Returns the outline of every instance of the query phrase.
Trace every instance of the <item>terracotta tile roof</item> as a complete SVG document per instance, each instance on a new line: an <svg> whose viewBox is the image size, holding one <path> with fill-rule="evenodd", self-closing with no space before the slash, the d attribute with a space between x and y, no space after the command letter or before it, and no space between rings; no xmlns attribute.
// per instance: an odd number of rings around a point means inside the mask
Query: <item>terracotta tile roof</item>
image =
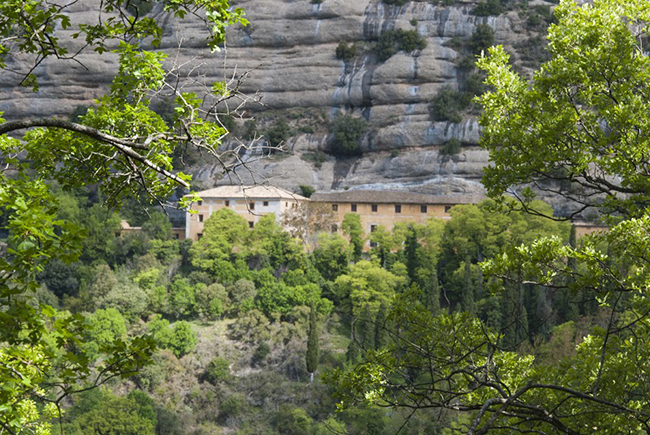
<svg viewBox="0 0 650 435"><path fill-rule="evenodd" d="M289 199L301 201L308 199L304 197L274 186L258 185L252 186L230 185L225 185L198 192L197 193L202 199L213 198L235 198L258 199Z"/></svg>
<svg viewBox="0 0 650 435"><path fill-rule="evenodd" d="M363 203L392 204L407 204L440 205L475 204L487 198L482 195L465 195L443 196L401 191L358 190L343 191L323 193L314 193L310 199L317 202Z"/></svg>

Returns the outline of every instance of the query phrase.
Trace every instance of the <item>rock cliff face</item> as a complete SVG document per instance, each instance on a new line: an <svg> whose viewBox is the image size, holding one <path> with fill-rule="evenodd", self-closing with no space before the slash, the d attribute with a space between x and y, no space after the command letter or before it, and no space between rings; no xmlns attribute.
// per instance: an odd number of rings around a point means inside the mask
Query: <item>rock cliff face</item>
<svg viewBox="0 0 650 435"><path fill-rule="evenodd" d="M534 28L529 11L536 7L543 12L551 4L542 1L495 16L478 16L474 14L478 1L464 0L447 6L412 0L401 6L387 5L376 0L326 0L313 4L308 0L238 0L235 4L244 8L251 23L248 27L236 26L230 29L226 49L220 54L210 54L205 48L198 22L167 19L162 47L175 61L199 63L205 84L247 72L248 78L240 89L247 94L259 93L262 103L249 106L243 118L236 121L235 135L245 136L244 129L253 129L262 134L282 120L288 124L290 131L285 136L286 153L263 158L261 151L251 150L243 156L248 164L238 172L245 182L259 181L265 176L273 184L292 190L303 184L325 191L346 188L390 188L440 194L475 194L481 192L480 177L488 157L477 145L481 131L471 110L463 110L460 122L432 121L428 105L445 86L464 91L472 67L462 66L463 57L472 57L466 47L479 25L486 24L493 30L495 42L507 46L519 61L532 58L530 52L538 52L543 39L535 39L543 27ZM47 62L36 70L41 79L41 90L35 94L16 88L17 75L0 82L0 108L8 119L34 115L67 117L77 105L87 105L104 92L115 69L114 56L86 54L80 59L84 66L65 62ZM368 126L360 141L362 155L337 159L328 153L331 145L330 122L343 114L365 118ZM426 41L426 48L409 52L399 51L383 62L378 59L376 48L381 33L398 29L415 32ZM201 163L192 167L198 187L210 187L221 180L217 165L200 158ZM93 19L94 1L76 2L71 12L72 21L89 22ZM337 46L342 42L356 46L356 53L345 60L336 58ZM71 83L65 79L71 68L82 73L82 80ZM457 146L453 152L440 152L450 141ZM60 39L69 38L69 31L60 30ZM151 14L164 14L156 7ZM177 53L181 40L185 49ZM224 146L235 146L233 140Z"/></svg>

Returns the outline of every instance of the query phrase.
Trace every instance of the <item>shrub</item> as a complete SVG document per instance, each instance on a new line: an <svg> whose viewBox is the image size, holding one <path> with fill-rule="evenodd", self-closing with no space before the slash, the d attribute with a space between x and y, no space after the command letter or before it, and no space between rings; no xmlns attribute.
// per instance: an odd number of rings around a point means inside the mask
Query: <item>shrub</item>
<svg viewBox="0 0 650 435"><path fill-rule="evenodd" d="M361 118L356 118L349 115L345 115L337 118L333 123L332 127L333 141L332 150L333 154L343 156L357 155L360 154L360 147L359 142L367 128L367 124L365 120Z"/></svg>
<svg viewBox="0 0 650 435"><path fill-rule="evenodd" d="M398 149L394 149L392 150L391 151L391 158L395 158L399 155L399 151Z"/></svg>
<svg viewBox="0 0 650 435"><path fill-rule="evenodd" d="M238 393L229 395L220 405L219 408L219 420L223 421L229 418L235 418L241 415L247 408L248 404L244 396Z"/></svg>
<svg viewBox="0 0 650 435"><path fill-rule="evenodd" d="M174 324L169 341L166 347L168 348L179 358L193 351L197 343L197 336L189 323L184 321L181 321Z"/></svg>
<svg viewBox="0 0 650 435"><path fill-rule="evenodd" d="M354 58L357 54L357 48L355 44L349 45L345 42L341 41L338 45L336 49L336 58L342 60L346 62Z"/></svg>
<svg viewBox="0 0 650 435"><path fill-rule="evenodd" d="M224 313L224 306L228 304L228 295L224 286L218 283L214 283L208 286L201 284L197 285L196 290L196 298L197 310L202 317L212 320L219 318Z"/></svg>
<svg viewBox="0 0 650 435"><path fill-rule="evenodd" d="M322 167L322 163L326 161L326 154L320 151L318 151L314 153L306 153L302 155L303 160L309 161L313 162L315 167L317 168L321 168Z"/></svg>
<svg viewBox="0 0 650 435"><path fill-rule="evenodd" d="M380 36L375 50L380 61L385 61L400 50L410 52L417 49L421 50L426 47L426 40L420 37L416 30L409 30L407 31L399 29L397 30L390 30L383 32Z"/></svg>
<svg viewBox="0 0 650 435"><path fill-rule="evenodd" d="M270 146L275 147L279 146L288 139L291 135L291 131L289 126L284 119L280 119L269 129L267 130L265 135L267 138Z"/></svg>
<svg viewBox="0 0 650 435"><path fill-rule="evenodd" d="M485 1L480 1L476 7L473 13L477 16L496 16L501 14L504 9L502 4L500 0L489 0Z"/></svg>
<svg viewBox="0 0 650 435"><path fill-rule="evenodd" d="M258 134L256 123L254 120L248 120L244 122L242 137L242 138L246 140L253 140Z"/></svg>
<svg viewBox="0 0 650 435"><path fill-rule="evenodd" d="M402 6L406 4L407 0L383 0L383 3L389 5Z"/></svg>
<svg viewBox="0 0 650 435"><path fill-rule="evenodd" d="M494 44L495 40L494 35L494 31L489 25L485 24L480 24L476 26L476 27L470 39L468 46L474 54L479 54L484 51L485 51Z"/></svg>
<svg viewBox="0 0 650 435"><path fill-rule="evenodd" d="M271 348L270 347L266 342L263 342L258 346L253 354L252 359L253 364L256 365L263 362L270 352Z"/></svg>
<svg viewBox="0 0 650 435"><path fill-rule="evenodd" d="M432 101L430 104L429 109L431 117L434 121L450 121L456 123L462 122L462 116L460 112L466 108L471 102L471 95L467 93L462 93L453 89L449 86L444 86Z"/></svg>
<svg viewBox="0 0 650 435"><path fill-rule="evenodd" d="M457 139L455 138L448 141L443 144L440 150L440 154L443 155L456 155L460 153L461 149L461 142Z"/></svg>
<svg viewBox="0 0 650 435"><path fill-rule="evenodd" d="M206 373L206 378L211 384L215 385L230 378L230 365L229 361L222 357L215 357L209 364Z"/></svg>
<svg viewBox="0 0 650 435"><path fill-rule="evenodd" d="M315 190L312 186L306 185L300 185L299 187L301 191L302 196L306 197L307 198L311 197L311 196L315 191Z"/></svg>

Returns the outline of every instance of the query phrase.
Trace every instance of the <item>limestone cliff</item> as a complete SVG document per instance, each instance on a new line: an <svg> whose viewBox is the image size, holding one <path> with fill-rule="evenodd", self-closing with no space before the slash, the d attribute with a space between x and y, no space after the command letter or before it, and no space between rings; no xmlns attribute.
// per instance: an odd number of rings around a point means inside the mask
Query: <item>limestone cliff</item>
<svg viewBox="0 0 650 435"><path fill-rule="evenodd" d="M550 4L541 0L506 10L495 16L476 15L477 0L461 0L445 6L443 2L409 1L402 6L388 5L376 0L324 0L320 3L303 0L237 0L236 4L246 9L251 25L230 28L226 49L219 54L210 54L205 48L198 23L167 19L162 49L175 61L199 64L204 83L209 83L249 72L241 90L248 95L259 93L261 103L248 106L243 118L233 123L234 136L263 135L281 121L289 125L283 136L286 152L262 159L263 151L249 150L243 157L248 164L238 172L245 182L267 178L272 183L291 190L302 184L321 190L352 188L391 188L441 194L474 194L482 189L479 180L488 155L478 148L479 128L471 108L462 108L458 122L433 120L429 106L444 87L464 91L473 72L466 59L474 56L468 48L478 26L487 24L493 32L495 42L504 45L513 53L521 70L533 65L543 55L541 34L546 23L538 21L548 13ZM7 73L0 86L0 108L8 119L30 115L68 117L76 106L92 104L92 100L103 93L115 69L115 57L87 54L80 58L83 65L51 61L45 63L36 70L41 79L41 90L35 94L16 87L18 76ZM368 124L360 141L360 155L336 158L329 153L331 145L330 122L343 113L365 119ZM378 38L386 32L399 29L415 34L426 41L426 47L407 52L402 50L383 61L377 53ZM218 167L203 159L196 159L192 171L199 187L210 187L222 179ZM72 21L92 21L93 1L76 2L71 11ZM356 46L354 54L341 59L337 58L337 47L342 43ZM64 79L70 68L83 72L81 81L70 83ZM70 31L60 30L60 39L69 38ZM151 14L163 14L159 7ZM444 147L451 143L456 147L450 150ZM185 49L177 52L180 41ZM233 140L223 146L235 146Z"/></svg>

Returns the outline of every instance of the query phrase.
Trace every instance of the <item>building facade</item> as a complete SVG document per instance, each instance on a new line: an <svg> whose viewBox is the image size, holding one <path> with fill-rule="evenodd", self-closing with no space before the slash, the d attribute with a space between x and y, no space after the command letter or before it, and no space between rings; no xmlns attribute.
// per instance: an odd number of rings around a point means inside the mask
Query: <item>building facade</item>
<svg viewBox="0 0 650 435"><path fill-rule="evenodd" d="M399 191L348 190L348 191L324 193L316 193L311 196L310 201L326 204L331 209L337 226L334 230L339 229L345 215L349 213L355 213L360 216L361 224L366 234L370 234L377 226L381 225L389 231L399 222L425 223L431 217L446 219L450 218L450 210L454 205L465 204L475 204L483 200L485 196L475 195L441 196Z"/></svg>
<svg viewBox="0 0 650 435"><path fill-rule="evenodd" d="M192 210L197 213L187 213L186 219L185 238L189 238L195 241L199 239L203 233L204 222L215 212L223 208L229 208L245 219L252 229L260 218L270 213L275 213L277 222L281 222L281 217L288 211L297 209L300 204L308 199L300 195L294 194L283 189L272 186L259 185L255 186L236 186L220 186L197 193L202 200L192 204Z"/></svg>

